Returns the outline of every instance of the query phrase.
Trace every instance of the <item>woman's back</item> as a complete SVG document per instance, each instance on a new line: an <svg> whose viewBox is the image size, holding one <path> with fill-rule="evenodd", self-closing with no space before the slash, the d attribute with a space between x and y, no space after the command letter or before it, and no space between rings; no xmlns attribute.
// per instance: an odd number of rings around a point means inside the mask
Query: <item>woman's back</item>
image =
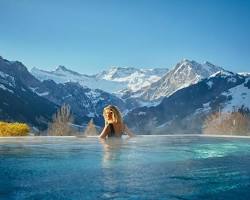
<svg viewBox="0 0 250 200"><path fill-rule="evenodd" d="M108 137L121 137L123 133L123 131L121 127L121 125L119 125L111 123L107 126L109 126L108 135Z"/></svg>

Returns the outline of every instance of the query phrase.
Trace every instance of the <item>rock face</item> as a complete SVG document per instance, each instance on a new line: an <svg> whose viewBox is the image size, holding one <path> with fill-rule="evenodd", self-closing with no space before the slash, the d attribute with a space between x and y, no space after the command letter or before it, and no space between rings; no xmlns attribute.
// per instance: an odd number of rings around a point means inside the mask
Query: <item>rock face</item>
<svg viewBox="0 0 250 200"><path fill-rule="evenodd" d="M75 121L77 124L81 124L86 125L86 123L90 121L91 118L93 118L96 125L100 126L104 125L102 113L104 107L110 104L115 105L119 107L121 111L125 111L127 107L125 103L120 99L113 95L108 93L101 90L96 89L94 90L89 88L83 87L77 83L70 82L62 84L57 84L51 80L47 80L42 82L43 87L42 89L38 88L34 91L41 95L45 98L54 103L58 105L65 103L70 105L73 113L74 113Z"/></svg>
<svg viewBox="0 0 250 200"><path fill-rule="evenodd" d="M152 107L144 107L138 108L128 113L125 119L130 127L131 127L137 132L143 134L161 134L192 133L201 133L204 119L209 113L220 110L223 111L227 111L231 109L235 106L240 107L243 105L250 108L250 96L249 77L224 71L225 72L219 72L210 77L188 87L181 89L169 96L164 98L159 105ZM242 92L235 93L236 89L237 90Z"/></svg>
<svg viewBox="0 0 250 200"><path fill-rule="evenodd" d="M33 92L29 89L29 85L35 86L40 82L36 79L31 75L30 75L26 68L22 63L18 62L11 62L0 57L0 116L0 120L9 121L16 121L28 123L29 125L34 126L40 129L45 129L47 126L47 124L51 119L52 114L56 111L57 107L54 103L51 102L46 99L42 98Z"/></svg>
<svg viewBox="0 0 250 200"><path fill-rule="evenodd" d="M203 63L205 64L200 64L194 61L189 60L185 59L180 62L172 69L167 73L159 80L144 88L133 93L127 93L124 98L129 97L129 98L133 97L141 101L147 102L151 101L160 102L164 97L168 96L181 89L189 86L196 83L205 78L207 78L211 75L219 71L225 71L220 67L216 66L208 62Z"/></svg>
<svg viewBox="0 0 250 200"><path fill-rule="evenodd" d="M86 87L82 87L80 84L71 82L58 84L51 80L40 81L33 76L21 62L11 62L2 58L0 60L0 81L1 103L0 107L2 114L2 119L11 120L24 121L39 127L46 128L47 124L51 119L51 117L58 107L64 103L66 103L70 105L76 121L76 123L84 125L88 123L91 118L93 118L96 125L103 126L102 110L106 105L111 104L118 106L122 111L126 111L128 106L120 99L113 95L98 89L94 90ZM33 113L30 116L27 112ZM13 110L11 112L7 109Z"/></svg>

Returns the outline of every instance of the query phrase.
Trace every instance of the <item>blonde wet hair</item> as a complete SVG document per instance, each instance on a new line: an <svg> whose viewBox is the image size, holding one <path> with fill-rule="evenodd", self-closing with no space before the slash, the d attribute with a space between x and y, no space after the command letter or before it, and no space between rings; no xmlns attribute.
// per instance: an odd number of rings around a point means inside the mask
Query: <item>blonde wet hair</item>
<svg viewBox="0 0 250 200"><path fill-rule="evenodd" d="M103 116L105 120L105 125L109 124L108 123L108 120L106 115L106 111L110 110L111 111L112 111L113 118L115 122L120 124L123 125L123 122L120 111L119 110L116 106L110 105L109 105L105 107L103 111Z"/></svg>

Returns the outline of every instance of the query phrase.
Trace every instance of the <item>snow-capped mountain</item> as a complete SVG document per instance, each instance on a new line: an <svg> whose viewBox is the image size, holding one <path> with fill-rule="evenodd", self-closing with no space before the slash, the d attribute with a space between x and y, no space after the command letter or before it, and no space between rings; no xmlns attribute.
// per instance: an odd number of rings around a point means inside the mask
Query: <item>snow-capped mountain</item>
<svg viewBox="0 0 250 200"><path fill-rule="evenodd" d="M122 100L117 97L116 96L98 89L92 89L83 87L78 83L69 82L65 83L56 83L51 80L46 80L42 82L43 87L31 88L35 93L41 96L58 105L65 103L70 105L75 118L77 124L87 124L92 117L96 125L101 126L103 125L103 119L102 112L104 107L110 104L118 106L122 112L126 112L129 106L125 104Z"/></svg>
<svg viewBox="0 0 250 200"><path fill-rule="evenodd" d="M163 78L147 87L152 89L154 85L160 83L158 87L155 87L155 93L159 89L166 90L163 97L160 95L161 102L152 106L142 107L129 96L123 100L116 96L98 89L92 89L81 85L77 82L73 82L73 77L78 77L93 78L114 83L119 82L124 85L135 79L132 78L139 72L131 68L117 68L92 76L82 75L60 66L51 74L57 78L59 83L47 79L40 81L31 74L23 64L17 61L13 62L0 58L0 120L19 121L26 122L40 128L45 128L50 120L52 115L61 104L66 103L71 106L77 124L87 124L90 119L94 117L94 121L99 127L103 125L102 109L109 104L117 105L123 113L127 113L125 120L136 132L145 134L149 133L197 133L201 130L204 118L210 113L219 109L223 112L231 111L242 106L250 108L250 78L249 73L244 73L236 74L225 70L208 62L201 64L194 61L184 60L177 64L174 69L169 71ZM142 80L146 77L153 77L162 70L158 69L153 72L148 71L144 73ZM50 78L49 72L38 70L38 74L42 75L43 78L46 73ZM65 81L66 77L70 77L69 81Z"/></svg>
<svg viewBox="0 0 250 200"><path fill-rule="evenodd" d="M220 111L225 112L232 111L236 108L240 108L243 106L250 109L250 77L237 74L225 71L220 71L206 79L204 79L197 83L181 89L169 96L163 98L162 102L158 105L153 107L145 107L137 108L127 114L125 119L130 127L139 133L146 134L150 134L161 133L165 134L170 133L174 134L179 133L199 133L201 132L204 119L211 113Z"/></svg>
<svg viewBox="0 0 250 200"><path fill-rule="evenodd" d="M158 81L163 75L167 73L168 69L166 68L143 69L119 67L112 67L112 68L108 70L96 75L97 78L100 79L118 82L118 83L122 83L127 85L126 89L130 91L134 92L141 89L142 88L148 86L154 82Z"/></svg>
<svg viewBox="0 0 250 200"><path fill-rule="evenodd" d="M39 127L45 128L58 107L64 103L70 104L75 120L76 124L87 124L92 117L97 125L102 126L103 124L102 110L106 105L111 104L118 106L122 112L127 112L125 111L131 107L116 96L98 89L94 90L86 87L83 87L78 83L69 82L65 83L56 83L51 80L40 81L33 76L21 62L13 62L0 58L0 115L0 119L23 121L36 126Z"/></svg>
<svg viewBox="0 0 250 200"><path fill-rule="evenodd" d="M248 77L250 77L250 72L239 72L238 74Z"/></svg>
<svg viewBox="0 0 250 200"><path fill-rule="evenodd" d="M142 69L128 68L114 67L109 70L100 73L96 75L89 76L89 75L80 74L76 72L70 70L63 66L59 66L55 71L47 71L34 68L31 69L31 73L37 78L42 81L43 80L52 80L57 83L76 82L85 87L93 89L100 89L110 93L114 93L120 95L122 95L126 90L132 91L136 91L160 79L167 71L167 69Z"/></svg>
<svg viewBox="0 0 250 200"><path fill-rule="evenodd" d="M15 61L16 62L11 62L0 57L0 120L9 121L15 121L28 123L29 125L37 127L40 129L45 129L51 119L52 115L56 112L57 106L51 102L46 99L40 97L36 94L31 91L27 85L33 85L40 82L30 75L26 68L22 63Z"/></svg>
<svg viewBox="0 0 250 200"><path fill-rule="evenodd" d="M97 88L108 92L113 93L122 89L124 89L124 85L123 84L115 83L114 85L114 82L96 78L96 76L92 76L81 74L78 73L68 69L67 68L63 66L59 66L53 71L49 71L41 70L37 68L32 68L30 72L38 79L41 81L46 80L52 80L57 83L61 83L72 82L79 83L81 86L93 89L97 89Z"/></svg>
<svg viewBox="0 0 250 200"><path fill-rule="evenodd" d="M229 101L225 103L222 109L222 111L226 112L231 111L235 108L242 106L246 107L250 109L250 76L246 77L244 82L243 83L232 88L222 93L227 99L231 99ZM237 80L233 78L228 80L231 81L235 82Z"/></svg>
<svg viewBox="0 0 250 200"><path fill-rule="evenodd" d="M160 100L164 97L168 96L181 89L189 86L198 82L203 79L208 77L213 74L219 71L225 71L221 68L208 62L201 64L196 62L196 61L185 59L180 62L172 69L167 72L161 79L142 89L134 93L131 93L130 96L135 98L144 100L149 101L155 101Z"/></svg>

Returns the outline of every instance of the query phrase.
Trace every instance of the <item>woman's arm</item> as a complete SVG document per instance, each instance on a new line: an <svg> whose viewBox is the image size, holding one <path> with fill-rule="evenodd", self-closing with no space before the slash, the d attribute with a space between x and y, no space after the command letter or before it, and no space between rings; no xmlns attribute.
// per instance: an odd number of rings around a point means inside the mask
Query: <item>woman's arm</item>
<svg viewBox="0 0 250 200"><path fill-rule="evenodd" d="M99 134L99 138L106 139L106 137L108 134L109 130L109 126L107 125L106 124L102 131L100 135Z"/></svg>
<svg viewBox="0 0 250 200"><path fill-rule="evenodd" d="M128 135L130 137L134 137L135 135L135 134L131 132L129 128L128 128L126 124L124 124L124 130Z"/></svg>

